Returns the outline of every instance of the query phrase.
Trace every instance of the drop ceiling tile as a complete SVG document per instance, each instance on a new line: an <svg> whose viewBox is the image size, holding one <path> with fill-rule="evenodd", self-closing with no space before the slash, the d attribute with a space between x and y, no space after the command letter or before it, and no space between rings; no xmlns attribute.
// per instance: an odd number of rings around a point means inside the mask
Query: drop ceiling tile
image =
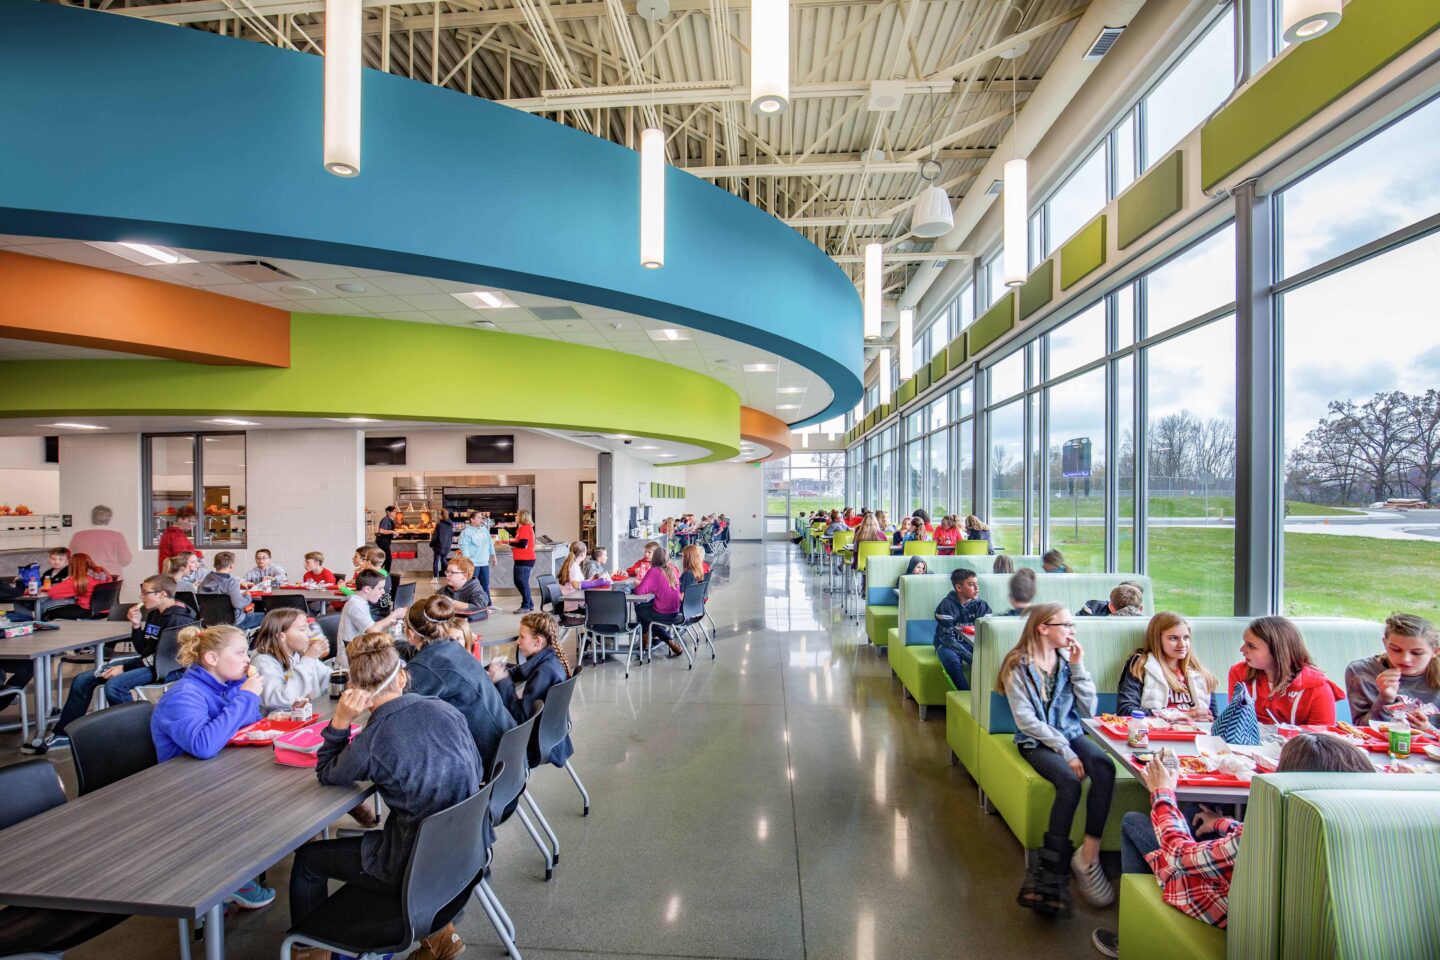
<svg viewBox="0 0 1440 960"><path fill-rule="evenodd" d="M324 299L333 299L332 295L310 284L306 284L300 281L286 281L271 283L251 285L261 289L272 291L279 296L290 301L306 301ZM299 291L298 287L309 287L313 292L308 293Z"/></svg>
<svg viewBox="0 0 1440 960"><path fill-rule="evenodd" d="M236 284L232 283L220 286L206 286L199 288L232 297L270 304L278 303L286 300L285 295L273 290L251 284Z"/></svg>
<svg viewBox="0 0 1440 960"><path fill-rule="evenodd" d="M315 281L350 278L356 275L348 268L336 265L263 257L253 259L261 259L290 274L303 280Z"/></svg>
<svg viewBox="0 0 1440 960"><path fill-rule="evenodd" d="M72 263L109 269L131 265L129 261L79 241L63 241L50 243L37 244L16 248L12 251Z"/></svg>
<svg viewBox="0 0 1440 960"><path fill-rule="evenodd" d="M530 307L561 307L578 306L569 301L550 298L534 294L516 291L506 291L512 300L521 306Z"/></svg>
<svg viewBox="0 0 1440 960"><path fill-rule="evenodd" d="M385 319L401 320L413 322L423 322L425 323L434 322L427 312L413 311L388 311L381 314Z"/></svg>
<svg viewBox="0 0 1440 960"><path fill-rule="evenodd" d="M355 306L346 300L327 297L323 297L311 299L307 298L303 302L307 312L338 315L345 315L354 312Z"/></svg>
<svg viewBox="0 0 1440 960"><path fill-rule="evenodd" d="M200 285L238 285L237 277L205 263L178 263L176 264L160 264L147 268L151 274L167 281L195 286Z"/></svg>
<svg viewBox="0 0 1440 960"><path fill-rule="evenodd" d="M491 320L499 323L499 318L490 315L496 311L476 311L462 308L457 310L453 309L429 310L430 315L443 322L450 324L457 324L472 325L481 320Z"/></svg>
<svg viewBox="0 0 1440 960"><path fill-rule="evenodd" d="M18 235L0 234L0 246L33 246L53 243L72 242L64 238L33 237Z"/></svg>
<svg viewBox="0 0 1440 960"><path fill-rule="evenodd" d="M358 307L367 311L377 313L388 311L410 311L411 307L403 300L397 297L389 296L361 296L357 295L346 298Z"/></svg>
<svg viewBox="0 0 1440 960"><path fill-rule="evenodd" d="M409 293L399 295L401 299L417 310L433 311L438 310L453 310L457 307L464 307L463 303L446 293ZM475 310L476 315L486 312L482 310Z"/></svg>
<svg viewBox="0 0 1440 960"><path fill-rule="evenodd" d="M438 292L430 280L422 277L391 275L372 277L373 285L384 292L400 296L431 294Z"/></svg>
<svg viewBox="0 0 1440 960"><path fill-rule="evenodd" d="M193 250L185 248L173 248L182 255L203 263L233 262L259 259L256 257L248 255L218 252Z"/></svg>

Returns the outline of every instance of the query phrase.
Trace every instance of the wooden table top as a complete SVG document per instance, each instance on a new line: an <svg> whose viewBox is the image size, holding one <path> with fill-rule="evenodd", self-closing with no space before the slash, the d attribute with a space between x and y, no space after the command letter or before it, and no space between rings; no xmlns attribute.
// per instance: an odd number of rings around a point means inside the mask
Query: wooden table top
<svg viewBox="0 0 1440 960"><path fill-rule="evenodd" d="M274 762L272 747L226 748L211 761L181 757L148 769L0 832L0 850L5 850L5 869L0 872L0 904L196 919L230 893L318 833L372 792L371 785L321 786L312 768L283 766Z"/></svg>
<svg viewBox="0 0 1440 960"><path fill-rule="evenodd" d="M60 629L38 631L26 636L0 640L0 657L29 658L50 654L54 654L94 645L101 642L129 638L132 632L128 622L100 620L96 621L57 621L53 624Z"/></svg>
<svg viewBox="0 0 1440 960"><path fill-rule="evenodd" d="M313 589L290 586L273 588L269 591L250 590L245 592L251 597L257 599L263 599L270 596L301 596L308 600L323 600L342 602L348 599L346 595L325 588Z"/></svg>

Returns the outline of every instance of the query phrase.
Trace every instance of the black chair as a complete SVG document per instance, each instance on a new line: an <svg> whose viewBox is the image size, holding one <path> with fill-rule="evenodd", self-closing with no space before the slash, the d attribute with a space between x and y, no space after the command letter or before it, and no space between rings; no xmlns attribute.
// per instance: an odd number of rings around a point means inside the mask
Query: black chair
<svg viewBox="0 0 1440 960"><path fill-rule="evenodd" d="M135 701L92 713L77 719L66 728L71 740L71 754L76 775L78 795L83 796L157 764L157 754L149 731L155 704L144 701Z"/></svg>
<svg viewBox="0 0 1440 960"><path fill-rule="evenodd" d="M401 582L401 575L397 573L391 573L388 575L387 592L393 599L396 595Z"/></svg>
<svg viewBox="0 0 1440 960"><path fill-rule="evenodd" d="M569 714L569 708L580 672L578 667L575 674L565 681L550 687L546 694L539 722L535 726L529 752L529 763L532 771L550 763L549 758L554 748L570 735L572 725ZM533 795L527 790L522 796L550 841L552 849L551 864L558 865L560 853L558 837L549 824ZM583 802L583 816L589 816L590 796L567 757L564 767L579 791Z"/></svg>
<svg viewBox="0 0 1440 960"><path fill-rule="evenodd" d="M554 863L551 848L520 805L530 770L529 751L534 729L543 713L543 702L536 713L526 720L502 734L488 777L496 783L491 805L493 823L498 827L516 813L545 860L546 881L552 878Z"/></svg>
<svg viewBox="0 0 1440 960"><path fill-rule="evenodd" d="M282 609L296 609L308 614L308 607L306 599L302 596L294 595L273 595L269 596L256 598L256 605L257 609L267 613L273 610Z"/></svg>
<svg viewBox="0 0 1440 960"><path fill-rule="evenodd" d="M708 632L702 623L706 615L705 598L708 591L708 581L702 580L689 584L682 593L681 621L677 626L677 633L682 634L681 640L682 644L687 636L698 654L701 637L711 650L713 660L716 656L716 650Z"/></svg>
<svg viewBox="0 0 1440 960"><path fill-rule="evenodd" d="M403 583L397 582L392 592L393 602L396 609L407 609L414 602L417 584L414 580ZM398 581L398 575L394 578Z"/></svg>
<svg viewBox="0 0 1440 960"><path fill-rule="evenodd" d="M357 957L399 954L454 921L474 891L489 915L491 911L483 893L477 890L489 857L485 827L493 800L494 778L470 798L427 817L420 824L399 893L371 888L357 883L347 884L289 930L280 950L281 960L290 960L293 946L305 945ZM504 940L509 932L494 916L492 922ZM506 950L514 946L511 938Z"/></svg>
<svg viewBox="0 0 1440 960"><path fill-rule="evenodd" d="M197 593L193 590L187 589L177 589L175 596L176 600L188 608L194 616L198 619L200 615L200 607Z"/></svg>
<svg viewBox="0 0 1440 960"><path fill-rule="evenodd" d="M200 593L196 595L199 606L200 619L205 626L230 625L235 624L235 609L228 595L223 594Z"/></svg>
<svg viewBox="0 0 1440 960"><path fill-rule="evenodd" d="M128 918L124 915L40 908L4 907L0 912L0 959L33 960L42 957L57 958L66 951L83 943L116 926ZM0 768L0 830L10 827L67 802L56 768L42 757Z"/></svg>
<svg viewBox="0 0 1440 960"><path fill-rule="evenodd" d="M566 611L563 597L563 589L558 580L552 577L544 576L539 578L540 600L540 610L548 609L556 618L561 629L559 641L563 643L566 635L579 630L585 625L586 620L584 615L578 612L570 613Z"/></svg>
<svg viewBox="0 0 1440 960"><path fill-rule="evenodd" d="M585 646L590 646L590 663L598 664L607 651L605 644L607 638L616 639L616 653L620 649L618 643L619 637L627 637L631 640L625 651L625 676L630 676L630 661L637 656L643 664L646 654L640 643L640 625L630 620L630 602L621 590L585 590L585 629L580 635L580 649L574 658L577 666L585 661Z"/></svg>
<svg viewBox="0 0 1440 960"><path fill-rule="evenodd" d="M316 622L329 644L329 650L326 659L332 659L337 655L338 641L338 631L341 615L337 613L324 615L316 618Z"/></svg>
<svg viewBox="0 0 1440 960"><path fill-rule="evenodd" d="M60 605L47 609L41 617L41 621L68 620L105 620L117 604L120 592L123 586L123 580L113 580L95 584L90 592L90 606L88 610L73 602Z"/></svg>

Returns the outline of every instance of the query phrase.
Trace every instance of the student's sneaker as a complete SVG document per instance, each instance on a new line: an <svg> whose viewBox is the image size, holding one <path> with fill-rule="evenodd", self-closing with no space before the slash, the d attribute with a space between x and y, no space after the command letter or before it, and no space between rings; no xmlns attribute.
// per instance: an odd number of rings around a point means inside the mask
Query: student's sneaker
<svg viewBox="0 0 1440 960"><path fill-rule="evenodd" d="M1092 933L1091 944L1100 955L1110 958L1118 958L1118 935L1113 931L1097 928Z"/></svg>
<svg viewBox="0 0 1440 960"><path fill-rule="evenodd" d="M28 755L43 755L54 749L69 749L70 741L67 735L51 733L42 740L37 742L33 741L21 745L21 752Z"/></svg>
<svg viewBox="0 0 1440 960"><path fill-rule="evenodd" d="M1115 899L1115 890L1105 874L1098 858L1093 863L1086 865L1080 859L1080 853L1078 850L1071 859L1071 871L1075 879L1076 885L1082 897L1093 906L1104 907L1113 903Z"/></svg>
<svg viewBox="0 0 1440 960"><path fill-rule="evenodd" d="M275 889L264 887L252 880L226 897L226 902L248 910L260 909L268 906L274 901L276 894Z"/></svg>

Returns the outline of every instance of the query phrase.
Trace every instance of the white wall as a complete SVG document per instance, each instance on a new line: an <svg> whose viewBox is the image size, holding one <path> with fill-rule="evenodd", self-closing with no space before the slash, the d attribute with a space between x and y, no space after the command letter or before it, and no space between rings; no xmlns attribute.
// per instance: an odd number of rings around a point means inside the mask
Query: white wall
<svg viewBox="0 0 1440 960"><path fill-rule="evenodd" d="M53 514L59 512L59 474L57 465L44 463L44 437L0 437L0 503L14 507L24 503L32 512ZM19 546L19 541L12 543L7 540L2 546Z"/></svg>
<svg viewBox="0 0 1440 960"><path fill-rule="evenodd" d="M649 485L653 482L685 486L688 467L657 467L653 464L617 451L613 456L613 482L611 507L616 538L628 538L629 508L645 504L651 505L652 522L656 527L666 516L675 516L685 511L685 501L676 499L660 499L649 497ZM613 554L615 544L610 544Z"/></svg>
<svg viewBox="0 0 1440 960"><path fill-rule="evenodd" d="M158 558L156 550L141 550L141 497L140 442L138 434L105 434L79 436L62 435L60 439L59 512L73 514L75 531L89 527L92 508L98 504L108 505L114 511L110 527L125 536L134 558L131 565L121 572L125 582L121 595L124 600L138 600L140 581L158 570Z"/></svg>
<svg viewBox="0 0 1440 960"><path fill-rule="evenodd" d="M365 541L364 502L363 432L349 429L302 429L298 430L253 430L247 432L246 462L248 531L246 551L237 556L237 570L242 573L252 565L254 550L263 547L271 550L275 560L293 577L303 570L303 554L314 549L325 553L328 569L348 572L353 550Z"/></svg>
<svg viewBox="0 0 1440 960"><path fill-rule="evenodd" d="M518 430L443 430L404 432L374 429L369 432L376 436L407 436L406 466L402 469L382 466L365 467L365 507L378 513L393 500L394 478L420 475L523 474L535 476L535 516L538 534L569 542L579 537L580 482L595 480L598 450L555 437ZM514 434L514 464L503 465L465 463L465 439L466 435Z"/></svg>
<svg viewBox="0 0 1440 960"><path fill-rule="evenodd" d="M737 540L759 540L763 538L763 471L760 466L744 463L720 462L686 467L686 510L699 516L714 513L724 513L731 520L731 538Z"/></svg>

